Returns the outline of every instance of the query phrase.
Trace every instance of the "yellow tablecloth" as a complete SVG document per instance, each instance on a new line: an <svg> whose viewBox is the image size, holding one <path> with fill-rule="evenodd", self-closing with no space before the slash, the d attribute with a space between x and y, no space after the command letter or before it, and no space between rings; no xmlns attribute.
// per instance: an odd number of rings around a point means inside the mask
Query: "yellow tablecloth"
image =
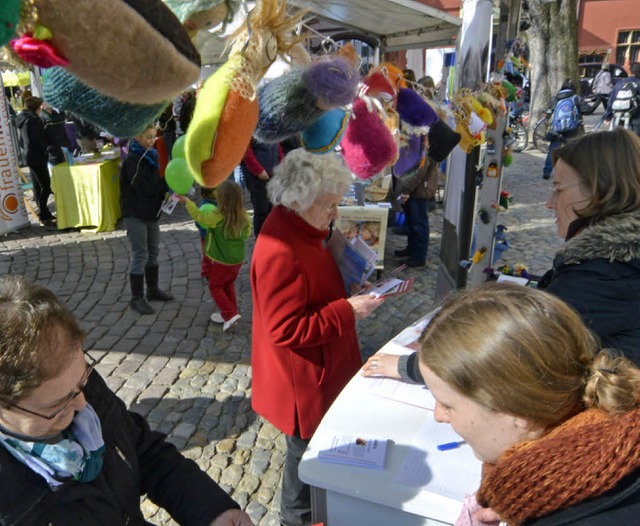
<svg viewBox="0 0 640 526"><path fill-rule="evenodd" d="M99 163L81 164L70 166L65 162L53 168L52 186L55 196L58 229L87 227L91 227L92 231L98 232L115 230L117 220L121 217L119 175L118 159L114 159Z"/></svg>

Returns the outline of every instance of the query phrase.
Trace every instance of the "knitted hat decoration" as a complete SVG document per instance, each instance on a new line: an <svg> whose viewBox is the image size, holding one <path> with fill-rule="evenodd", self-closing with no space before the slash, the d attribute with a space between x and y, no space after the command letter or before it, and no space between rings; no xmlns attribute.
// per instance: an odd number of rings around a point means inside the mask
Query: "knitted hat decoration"
<svg viewBox="0 0 640 526"><path fill-rule="evenodd" d="M121 137L133 137L144 131L147 125L155 120L166 107L166 102L148 105L134 104L120 101L107 96L84 84L78 79L63 68L57 67L47 70L43 85L43 96L46 102L59 109L71 112L91 122L114 136Z"/></svg>
<svg viewBox="0 0 640 526"><path fill-rule="evenodd" d="M438 163L444 161L461 139L461 135L455 131L443 120L439 120L431 126L428 135L428 155L433 161Z"/></svg>
<svg viewBox="0 0 640 526"><path fill-rule="evenodd" d="M301 142L304 149L312 153L321 154L327 153L335 149L340 143L346 130L349 120L350 114L342 108L336 108L326 112L314 123L303 131L301 138Z"/></svg>
<svg viewBox="0 0 640 526"><path fill-rule="evenodd" d="M397 95L397 91L388 78L384 76L382 72L378 70L372 70L362 81L362 86L360 92L361 95L378 98L381 100L391 103L395 106Z"/></svg>
<svg viewBox="0 0 640 526"><path fill-rule="evenodd" d="M200 57L177 17L159 0L84 0L80 2L65 0L33 0L28 6L34 19L33 28L12 42L12 46L24 60L43 66L63 65L84 84L114 99L134 104L150 105L162 103L176 96L187 86L197 80L200 72ZM40 39L35 31L45 36Z"/></svg>
<svg viewBox="0 0 640 526"><path fill-rule="evenodd" d="M328 109L347 104L354 99L358 81L356 71L341 58L320 60L307 68L296 68L283 75L272 80L257 89L260 109L258 123L254 135L259 140L267 143L278 142L303 131L319 119L322 114Z"/></svg>
<svg viewBox="0 0 640 526"><path fill-rule="evenodd" d="M358 98L353 104L353 116L349 123L344 137L341 143L342 155L348 168L358 177L362 179L368 179L381 171L385 167L392 163L397 155L397 145L392 135L376 111L369 111L366 103Z"/></svg>
<svg viewBox="0 0 640 526"><path fill-rule="evenodd" d="M401 120L409 126L408 131L415 133L426 133L429 126L436 122L439 118L437 114L424 98L415 91L409 88L399 88L396 108Z"/></svg>

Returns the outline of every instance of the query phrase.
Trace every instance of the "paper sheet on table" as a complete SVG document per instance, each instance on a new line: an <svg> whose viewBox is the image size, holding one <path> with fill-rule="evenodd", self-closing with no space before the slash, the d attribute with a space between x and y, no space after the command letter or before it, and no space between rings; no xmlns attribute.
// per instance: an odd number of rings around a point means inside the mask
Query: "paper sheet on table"
<svg viewBox="0 0 640 526"><path fill-rule="evenodd" d="M392 342L410 350L415 351L417 348L417 342L425 328L439 309L435 309L430 312L399 333L397 336L392 339Z"/></svg>
<svg viewBox="0 0 640 526"><path fill-rule="evenodd" d="M426 386L395 379L380 377L368 377L367 380L369 392L374 395L393 400L410 405L416 406L431 410L435 410L435 400L433 396Z"/></svg>
<svg viewBox="0 0 640 526"><path fill-rule="evenodd" d="M481 472L481 462L476 459L471 448L467 445L447 451L437 451L437 445L462 440L460 436L447 424L438 424L430 414L416 437L400 468L394 476L394 481L403 485L431 492L462 501L466 493L474 493L479 488Z"/></svg>

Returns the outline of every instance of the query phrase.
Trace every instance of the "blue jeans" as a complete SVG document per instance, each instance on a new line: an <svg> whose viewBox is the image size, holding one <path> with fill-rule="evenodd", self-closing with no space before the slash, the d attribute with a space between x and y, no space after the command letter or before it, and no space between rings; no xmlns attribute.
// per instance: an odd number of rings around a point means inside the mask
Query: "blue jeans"
<svg viewBox="0 0 640 526"><path fill-rule="evenodd" d="M132 257L130 269L130 274L143 275L146 266L158 266L158 262L160 235L159 224L158 220L145 220L130 216L124 218L127 236L131 245L132 253Z"/></svg>
<svg viewBox="0 0 640 526"><path fill-rule="evenodd" d="M428 200L425 198L418 198L410 197L402 206L405 213L405 227L408 231L408 241L407 246L411 260L422 261L426 260L430 231L428 217Z"/></svg>
<svg viewBox="0 0 640 526"><path fill-rule="evenodd" d="M543 175L545 178L549 178L553 172L552 155L553 150L555 150L563 144L559 141L555 141L551 140L549 146L549 148L545 162L543 170Z"/></svg>

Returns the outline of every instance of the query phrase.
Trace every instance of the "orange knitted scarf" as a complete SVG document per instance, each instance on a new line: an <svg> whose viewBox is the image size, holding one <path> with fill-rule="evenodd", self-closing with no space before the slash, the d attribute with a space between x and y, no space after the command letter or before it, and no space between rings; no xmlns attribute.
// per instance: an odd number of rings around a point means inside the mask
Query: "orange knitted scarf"
<svg viewBox="0 0 640 526"><path fill-rule="evenodd" d="M512 526L565 509L602 494L615 486L623 477L640 469L640 409L617 415L610 415L596 409L589 409L572 418L539 439L519 444L505 453L495 465L484 464L481 487L477 494L477 500L482 506L492 508L503 520Z"/></svg>

